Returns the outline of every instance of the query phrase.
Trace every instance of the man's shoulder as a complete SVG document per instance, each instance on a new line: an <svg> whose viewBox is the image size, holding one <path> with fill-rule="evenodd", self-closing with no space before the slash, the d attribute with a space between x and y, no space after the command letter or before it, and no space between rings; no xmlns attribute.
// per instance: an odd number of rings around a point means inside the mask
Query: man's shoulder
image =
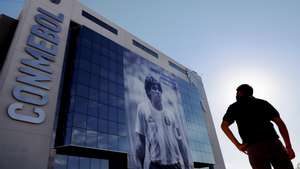
<svg viewBox="0 0 300 169"><path fill-rule="evenodd" d="M236 108L234 107L238 106L238 102L233 102L235 103L230 104L228 108L229 109Z"/></svg>
<svg viewBox="0 0 300 169"><path fill-rule="evenodd" d="M251 100L252 103L259 104L267 104L269 103L265 100L253 97ZM228 108L232 109L233 108L239 107L240 105L240 103L236 101L237 102L235 102L231 104L230 104Z"/></svg>
<svg viewBox="0 0 300 169"><path fill-rule="evenodd" d="M265 104L269 104L269 102L265 100L259 98L255 98L253 99L255 103L265 105Z"/></svg>

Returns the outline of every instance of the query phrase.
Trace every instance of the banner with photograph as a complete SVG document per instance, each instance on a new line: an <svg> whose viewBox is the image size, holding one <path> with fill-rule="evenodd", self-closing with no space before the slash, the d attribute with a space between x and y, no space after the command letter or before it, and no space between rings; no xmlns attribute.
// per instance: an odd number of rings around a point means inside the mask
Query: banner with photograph
<svg viewBox="0 0 300 169"><path fill-rule="evenodd" d="M127 116L130 147L129 156L129 168L142 169L154 169L158 168L179 169L185 169L192 168L192 160L186 134L186 128L180 96L174 76L160 67L129 51L125 53L124 60L125 99L126 111Z"/></svg>

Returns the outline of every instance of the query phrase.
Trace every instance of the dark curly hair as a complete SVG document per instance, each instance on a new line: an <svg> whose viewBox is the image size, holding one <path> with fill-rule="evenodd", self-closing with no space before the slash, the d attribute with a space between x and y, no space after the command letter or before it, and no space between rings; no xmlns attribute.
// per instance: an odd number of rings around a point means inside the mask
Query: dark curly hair
<svg viewBox="0 0 300 169"><path fill-rule="evenodd" d="M150 75L148 75L145 79L145 90L148 98L150 99L150 93L149 93L152 87L152 86L157 85L158 85L158 89L162 94L162 88L160 83L155 78Z"/></svg>

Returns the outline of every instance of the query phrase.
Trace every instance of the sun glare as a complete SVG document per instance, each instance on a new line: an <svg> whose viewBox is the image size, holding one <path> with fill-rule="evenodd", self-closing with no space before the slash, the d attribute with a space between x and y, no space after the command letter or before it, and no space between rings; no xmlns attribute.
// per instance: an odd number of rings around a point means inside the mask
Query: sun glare
<svg viewBox="0 0 300 169"><path fill-rule="evenodd" d="M229 103L235 100L235 92L237 87L242 84L248 84L253 87L254 91L254 96L258 98L265 99L269 100L270 99L276 95L276 90L279 86L278 85L280 84L276 83L276 81L272 76L272 74L267 73L267 72L255 70L247 71L235 71L224 73L224 75L226 75L221 78L222 83L220 83L224 88L223 96L225 100Z"/></svg>

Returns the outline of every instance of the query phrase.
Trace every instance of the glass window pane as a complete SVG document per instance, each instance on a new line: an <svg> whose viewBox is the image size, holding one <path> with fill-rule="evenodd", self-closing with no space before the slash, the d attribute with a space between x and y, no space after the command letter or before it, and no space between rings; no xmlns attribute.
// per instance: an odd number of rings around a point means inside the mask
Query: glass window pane
<svg viewBox="0 0 300 169"><path fill-rule="evenodd" d="M67 165L67 156L61 155L56 155L54 161L54 169L66 169Z"/></svg>
<svg viewBox="0 0 300 169"><path fill-rule="evenodd" d="M79 169L79 158L74 156L69 156L68 159L68 169Z"/></svg>
<svg viewBox="0 0 300 169"><path fill-rule="evenodd" d="M80 157L80 161L79 159L80 165L80 169L89 169L90 168L89 163L89 159L84 157Z"/></svg>
<svg viewBox="0 0 300 169"><path fill-rule="evenodd" d="M86 122L87 118L86 120L86 115L75 113L77 114L74 114L73 126L81 128L86 128Z"/></svg>
<svg viewBox="0 0 300 169"><path fill-rule="evenodd" d="M86 138L86 135L85 130L77 128L73 128L72 133L72 144L79 145L80 145L84 146Z"/></svg>
<svg viewBox="0 0 300 169"><path fill-rule="evenodd" d="M92 130L87 130L86 145L86 146L91 147L97 147L97 132Z"/></svg>
<svg viewBox="0 0 300 169"><path fill-rule="evenodd" d="M90 100L88 106L88 113L87 111L88 115L96 117L98 116L98 107L99 107L97 102Z"/></svg>
<svg viewBox="0 0 300 169"><path fill-rule="evenodd" d="M99 160L97 159L93 159L95 158L91 159L90 167L91 166L90 168L93 169L101 169L100 166Z"/></svg>
<svg viewBox="0 0 300 169"><path fill-rule="evenodd" d="M105 149L108 148L108 135L103 133L100 133L98 136L98 147L101 148Z"/></svg>
<svg viewBox="0 0 300 169"><path fill-rule="evenodd" d="M97 124L98 126L98 119L94 117L88 116L87 119L87 128L88 130L92 130L97 131L98 127Z"/></svg>

